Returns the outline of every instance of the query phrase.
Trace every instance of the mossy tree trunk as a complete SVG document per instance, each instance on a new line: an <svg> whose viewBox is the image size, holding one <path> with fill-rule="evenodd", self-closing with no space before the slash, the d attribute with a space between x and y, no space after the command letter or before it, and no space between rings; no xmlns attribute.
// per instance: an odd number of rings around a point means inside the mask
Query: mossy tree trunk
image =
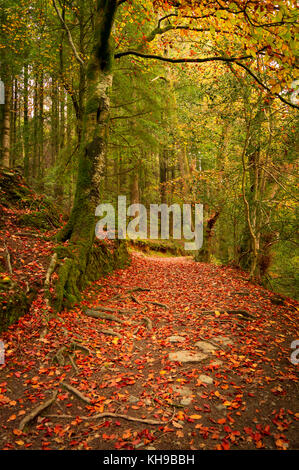
<svg viewBox="0 0 299 470"><path fill-rule="evenodd" d="M258 109L252 120L248 125L248 142L245 153L242 158L243 162L243 197L245 209L246 223L243 233L240 254L240 258L239 262L242 268L250 270L250 277L260 279L259 261L261 228L261 217L260 204L262 188L261 187L261 176L260 161L261 157L260 152L262 124L265 117L262 107L262 101L259 97ZM246 175L247 171L249 178L249 188L245 189ZM247 169L245 166L247 160Z"/></svg>
<svg viewBox="0 0 299 470"><path fill-rule="evenodd" d="M5 98L3 118L3 124L2 147L2 166L10 168L10 128L11 106L11 82L7 81L5 84Z"/></svg>
<svg viewBox="0 0 299 470"><path fill-rule="evenodd" d="M88 98L85 110L83 138L80 151L78 174L74 204L68 223L58 236L59 241L71 241L67 253L63 252L64 260L59 273L59 281L57 285L57 297L56 306L58 310L62 307L64 297L72 304L80 299L80 291L89 280L91 275L89 267L94 263L93 257L93 243L95 235L95 210L101 199L100 195L103 176L104 164L106 156L110 105L109 93L112 85L113 59L114 55L111 34L118 2L114 0L98 0L95 21L95 32L93 48L87 71L87 82Z"/></svg>
<svg viewBox="0 0 299 470"><path fill-rule="evenodd" d="M24 64L24 99L23 103L24 113L23 137L24 153L24 173L26 181L28 182L29 176L29 81L28 64Z"/></svg>

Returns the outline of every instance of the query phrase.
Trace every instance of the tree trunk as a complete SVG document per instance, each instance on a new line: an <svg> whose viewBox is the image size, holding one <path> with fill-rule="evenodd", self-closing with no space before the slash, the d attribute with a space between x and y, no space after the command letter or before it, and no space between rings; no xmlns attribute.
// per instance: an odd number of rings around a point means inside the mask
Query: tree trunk
<svg viewBox="0 0 299 470"><path fill-rule="evenodd" d="M42 189L43 185L43 181L42 181L44 174L44 117L44 77L43 72L40 72L39 79L39 139L38 162L38 179L39 189Z"/></svg>
<svg viewBox="0 0 299 470"><path fill-rule="evenodd" d="M38 74L36 73L34 85L34 102L33 109L34 107L33 129L33 144L32 149L33 157L32 166L31 177L34 183L35 183L38 170L38 124L39 120L38 103Z"/></svg>
<svg viewBox="0 0 299 470"><path fill-rule="evenodd" d="M10 154L11 166L14 167L16 166L17 152L17 146L16 129L17 107L17 91L18 87L17 83L17 79L14 79L12 87L12 95L11 116L11 127L10 148Z"/></svg>
<svg viewBox="0 0 299 470"><path fill-rule="evenodd" d="M161 203L167 203L167 190L166 186L167 180L167 151L165 147L160 149L159 158L160 178L160 191Z"/></svg>
<svg viewBox="0 0 299 470"><path fill-rule="evenodd" d="M107 150L107 145L110 103L109 95L112 84L112 68L114 54L112 44L111 33L117 6L117 0L98 0L95 18L95 31L93 48L87 72L87 80L88 100L85 108L84 129L84 136L80 152L78 174L74 205L68 223L58 236L59 241L70 240L70 248L67 253L63 253L64 262L60 269L56 293L57 293L56 306L58 310L64 305L71 304L80 299L80 290L92 279L96 279L100 273L100 269L93 245L95 234L95 210L101 199L101 190L105 158Z"/></svg>
<svg viewBox="0 0 299 470"><path fill-rule="evenodd" d="M4 111L3 122L2 151L2 166L10 168L10 128L11 108L10 110L11 104L11 84L7 81L5 84L5 98Z"/></svg>
<svg viewBox="0 0 299 470"><path fill-rule="evenodd" d="M29 92L28 87L29 89L28 76L28 65L24 65L24 69L24 118L23 133L24 155L24 175L26 180L28 181L29 175L29 137L28 114L28 104Z"/></svg>

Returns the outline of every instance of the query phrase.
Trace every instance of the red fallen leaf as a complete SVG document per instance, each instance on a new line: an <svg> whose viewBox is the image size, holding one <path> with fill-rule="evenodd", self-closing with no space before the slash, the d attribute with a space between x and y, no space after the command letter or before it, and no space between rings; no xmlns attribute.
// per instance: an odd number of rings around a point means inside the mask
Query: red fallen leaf
<svg viewBox="0 0 299 470"><path fill-rule="evenodd" d="M175 430L171 428L166 425L166 426L163 427L163 431L166 432L172 432Z"/></svg>
<svg viewBox="0 0 299 470"><path fill-rule="evenodd" d="M217 422L219 424L223 424L227 421L226 420L225 418L220 418L222 419L218 419Z"/></svg>
<svg viewBox="0 0 299 470"><path fill-rule="evenodd" d="M224 440L221 442L221 446L223 450L229 450L230 448L230 443L229 445L228 441Z"/></svg>
<svg viewBox="0 0 299 470"><path fill-rule="evenodd" d="M12 421L16 419L16 415L14 414L10 416L7 421Z"/></svg>
<svg viewBox="0 0 299 470"><path fill-rule="evenodd" d="M262 437L262 436L259 432L255 432L252 436L255 441L260 441Z"/></svg>
<svg viewBox="0 0 299 470"><path fill-rule="evenodd" d="M263 433L269 435L270 433L270 425L266 425L263 431Z"/></svg>
<svg viewBox="0 0 299 470"><path fill-rule="evenodd" d="M245 427L243 428L246 433L247 434L252 435L253 433L253 432L252 428L248 427Z"/></svg>
<svg viewBox="0 0 299 470"><path fill-rule="evenodd" d="M79 441L74 440L70 442L70 446L75 446L79 444Z"/></svg>
<svg viewBox="0 0 299 470"><path fill-rule="evenodd" d="M16 444L20 446L23 446L24 445L24 441L20 440L16 441Z"/></svg>
<svg viewBox="0 0 299 470"><path fill-rule="evenodd" d="M264 447L264 446L261 440L260 440L256 442L256 448L258 448L259 449Z"/></svg>

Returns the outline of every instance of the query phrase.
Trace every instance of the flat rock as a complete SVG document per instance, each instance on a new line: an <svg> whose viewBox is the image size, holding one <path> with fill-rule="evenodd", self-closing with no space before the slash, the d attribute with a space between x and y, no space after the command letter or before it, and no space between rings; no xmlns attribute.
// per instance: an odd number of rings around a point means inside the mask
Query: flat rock
<svg viewBox="0 0 299 470"><path fill-rule="evenodd" d="M193 353L190 351L179 351L177 352L171 352L169 355L169 360L171 361L186 362L200 362L208 357L206 356L208 355L201 353Z"/></svg>
<svg viewBox="0 0 299 470"><path fill-rule="evenodd" d="M202 383L209 384L213 384L213 379L210 377L206 375L202 374L201 375L200 374L198 378Z"/></svg>
<svg viewBox="0 0 299 470"><path fill-rule="evenodd" d="M213 361L210 363L210 365L215 366L219 366L223 365L223 362L220 360L217 359Z"/></svg>
<svg viewBox="0 0 299 470"><path fill-rule="evenodd" d="M137 403L139 400L139 398L135 396L131 395L129 398L129 403Z"/></svg>
<svg viewBox="0 0 299 470"><path fill-rule="evenodd" d="M226 406L225 406L222 404L217 404L219 405L215 405L216 409L220 411L222 411L227 410Z"/></svg>
<svg viewBox="0 0 299 470"><path fill-rule="evenodd" d="M220 343L225 345L232 344L233 344L233 342L229 337L223 336L215 336L217 337L213 337L213 340Z"/></svg>
<svg viewBox="0 0 299 470"><path fill-rule="evenodd" d="M174 335L169 337L168 336L167 341L168 341L172 343L180 342L184 342L185 340L185 338L181 336L177 335Z"/></svg>
<svg viewBox="0 0 299 470"><path fill-rule="evenodd" d="M216 350L217 350L216 346L215 346L208 342L204 341L199 341L195 343L195 346L202 350L205 353L210 353Z"/></svg>
<svg viewBox="0 0 299 470"><path fill-rule="evenodd" d="M172 387L174 392L179 394L180 396L187 397L191 397L192 395L192 390L189 388L188 387L175 385L175 386Z"/></svg>
<svg viewBox="0 0 299 470"><path fill-rule="evenodd" d="M192 398L186 398L188 397L184 398L180 401L181 405L185 406L189 406L191 403L192 402Z"/></svg>

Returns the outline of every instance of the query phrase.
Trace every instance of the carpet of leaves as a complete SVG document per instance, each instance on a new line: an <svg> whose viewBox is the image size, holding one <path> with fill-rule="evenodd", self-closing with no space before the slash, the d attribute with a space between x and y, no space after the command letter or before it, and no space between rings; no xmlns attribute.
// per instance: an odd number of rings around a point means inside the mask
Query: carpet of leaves
<svg viewBox="0 0 299 470"><path fill-rule="evenodd" d="M287 298L282 306L271 304L273 293L249 282L246 273L233 268L193 262L190 258L155 258L133 253L131 266L96 282L83 293L83 302L70 311L49 319L42 293L34 301L30 313L2 334L6 349L5 365L0 366L0 449L281 449L298 449L298 367L290 362L291 342L299 337L296 327L298 318L298 303ZM213 351L204 361L196 363L170 362L168 353L181 350L199 351L195 345L198 340L210 340L219 335L230 338L232 343ZM54 403L22 430L18 429L20 421L34 408L52 396L54 390L59 392ZM88 317L83 312L97 306L109 307L123 323ZM162 422L154 425L113 417L96 418L97 414L107 412L146 420L151 419ZM72 352L73 364L67 360L63 366L55 360L56 352L64 346L64 353ZM246 321L237 315L225 313L225 309L244 309L255 318ZM180 386L193 391L189 405L181 404ZM63 387L62 382L71 385L88 399L88 404ZM177 334L185 338L184 343L171 343L168 338ZM207 385L198 379L201 374L210 376L214 383ZM102 329L112 329L115 334L103 334ZM152 329L148 328L144 316L152 322ZM145 290L131 290L138 287Z"/></svg>

